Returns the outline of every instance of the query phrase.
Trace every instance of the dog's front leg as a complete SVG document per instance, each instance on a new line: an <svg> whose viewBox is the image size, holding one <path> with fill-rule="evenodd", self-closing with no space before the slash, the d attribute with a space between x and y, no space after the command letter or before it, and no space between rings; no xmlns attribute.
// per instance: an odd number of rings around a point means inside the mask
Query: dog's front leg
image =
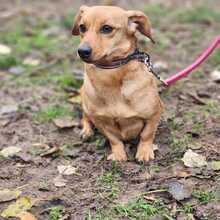
<svg viewBox="0 0 220 220"><path fill-rule="evenodd" d="M123 142L114 134L109 131L105 129L103 131L105 135L108 139L110 143L112 152L108 157L107 159L109 160L120 161L127 161L127 156L125 151Z"/></svg>
<svg viewBox="0 0 220 220"><path fill-rule="evenodd" d="M159 111L158 113L153 116L149 119L148 120L140 136L140 142L137 149L136 158L139 161L144 161L146 162L150 160L150 159L154 159L153 143L155 134L157 129L158 124L160 120L160 118L161 112Z"/></svg>
<svg viewBox="0 0 220 220"><path fill-rule="evenodd" d="M82 139L86 140L87 139L93 135L92 124L91 122L85 113L83 113L83 116L81 121L82 129L80 135L82 138Z"/></svg>

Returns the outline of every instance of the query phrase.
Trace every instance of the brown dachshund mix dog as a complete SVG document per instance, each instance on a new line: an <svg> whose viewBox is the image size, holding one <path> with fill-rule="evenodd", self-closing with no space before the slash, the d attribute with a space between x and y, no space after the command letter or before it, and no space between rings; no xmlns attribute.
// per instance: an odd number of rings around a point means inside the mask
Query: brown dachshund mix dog
<svg viewBox="0 0 220 220"><path fill-rule="evenodd" d="M82 136L87 137L93 134L92 129L92 124L96 127L109 139L112 151L108 158L109 160L126 161L127 157L124 147L123 141L135 138L140 136L140 141L137 149L136 158L139 161L147 161L154 159L153 144L154 138L163 108L158 92L156 79L148 69L145 64L133 59L127 63L116 68L110 69L100 68L100 66L107 66L116 60L124 59L134 52L137 47L137 39L135 34L138 31L153 41L151 34L151 29L148 17L143 13L139 11L127 11L118 7L108 6L96 6L90 7L86 6L82 6L75 18L72 34L81 36L81 42L78 48L78 54L85 63L85 76L83 85L81 89L81 93L83 112L82 127L83 125Z"/></svg>

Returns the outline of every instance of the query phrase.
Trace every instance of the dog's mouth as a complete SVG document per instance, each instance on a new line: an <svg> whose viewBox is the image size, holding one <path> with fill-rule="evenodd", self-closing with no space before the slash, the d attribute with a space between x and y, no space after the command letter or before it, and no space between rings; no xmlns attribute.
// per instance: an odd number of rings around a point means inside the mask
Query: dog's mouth
<svg viewBox="0 0 220 220"><path fill-rule="evenodd" d="M93 60L90 58L82 58L81 56L82 61L89 64L100 65L110 65L112 61L108 61L106 60L106 56L102 57L101 59Z"/></svg>

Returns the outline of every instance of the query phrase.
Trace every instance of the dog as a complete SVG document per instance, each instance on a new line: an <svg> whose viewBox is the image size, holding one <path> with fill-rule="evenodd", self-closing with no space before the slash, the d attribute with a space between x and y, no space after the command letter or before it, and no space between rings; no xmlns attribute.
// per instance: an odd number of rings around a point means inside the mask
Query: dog
<svg viewBox="0 0 220 220"><path fill-rule="evenodd" d="M80 91L83 112L82 125L82 135L84 138L93 135L92 125L93 125L105 135L109 141L111 146L111 153L107 158L108 160L127 161L127 155L124 148L124 141L139 137L140 141L137 147L136 160L146 162L154 158L153 143L155 135L164 106L159 96L157 85L157 80L154 75L150 72L145 64L135 59L131 60L123 65L119 65L114 68L110 68L118 61L125 61L127 57L137 49L137 41L136 32L139 32L154 42L151 32L151 25L147 16L142 11L125 10L119 7L111 6L88 6L82 5L75 17L72 32L75 36L80 35L81 42L78 48L78 53L80 57L85 63L85 71L84 82Z"/></svg>

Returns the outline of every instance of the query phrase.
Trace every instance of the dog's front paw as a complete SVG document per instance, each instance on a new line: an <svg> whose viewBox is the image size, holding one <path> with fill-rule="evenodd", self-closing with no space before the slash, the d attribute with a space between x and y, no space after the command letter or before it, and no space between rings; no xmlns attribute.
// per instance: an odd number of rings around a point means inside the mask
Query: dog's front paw
<svg viewBox="0 0 220 220"><path fill-rule="evenodd" d="M91 127L87 126L85 128L84 126L80 133L80 138L81 136L82 140L86 141L87 140L92 136L94 135L94 133Z"/></svg>
<svg viewBox="0 0 220 220"><path fill-rule="evenodd" d="M151 146L139 146L137 151L135 159L136 157L137 161L142 162L140 161L147 162L150 160L153 160L154 158L154 154L153 145Z"/></svg>
<svg viewBox="0 0 220 220"><path fill-rule="evenodd" d="M127 161L127 156L125 152L126 151L118 151L117 153L115 152L110 154L107 158L107 160L120 161Z"/></svg>

